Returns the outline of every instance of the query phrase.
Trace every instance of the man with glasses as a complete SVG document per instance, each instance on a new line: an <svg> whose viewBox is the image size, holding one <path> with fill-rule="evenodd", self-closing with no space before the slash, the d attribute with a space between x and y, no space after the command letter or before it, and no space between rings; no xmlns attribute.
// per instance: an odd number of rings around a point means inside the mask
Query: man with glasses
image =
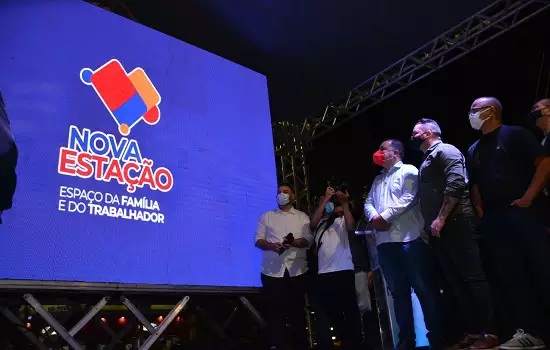
<svg viewBox="0 0 550 350"><path fill-rule="evenodd" d="M494 318L494 313L490 288L481 264L478 247L473 237L474 214L469 196L465 157L457 148L441 141L441 128L433 119L420 119L414 127L411 139L424 154L423 161L419 170L419 185L418 194L426 231L429 235L429 241L437 256L446 279L453 292L460 310L462 329L457 330L458 349L493 349L499 345Z"/></svg>
<svg viewBox="0 0 550 350"><path fill-rule="evenodd" d="M518 329L509 341L501 345L501 349L509 350L520 349L540 349L544 347L542 336L550 334L550 330L541 317L540 310L544 309L537 305L537 296L542 300L546 307L550 309L550 250L545 230L541 220L535 213L542 190L546 184L550 175L550 159L545 155L543 147L529 131L520 127L503 125L502 120L502 107L499 101L492 97L482 97L473 102L469 115L471 127L482 132L482 137L470 147L468 154L468 167L472 189L472 198L478 215L481 219L478 228L486 244L484 252L491 274L495 279L497 290L502 296L511 315L506 321L513 322L508 326ZM512 329L504 329L512 334Z"/></svg>

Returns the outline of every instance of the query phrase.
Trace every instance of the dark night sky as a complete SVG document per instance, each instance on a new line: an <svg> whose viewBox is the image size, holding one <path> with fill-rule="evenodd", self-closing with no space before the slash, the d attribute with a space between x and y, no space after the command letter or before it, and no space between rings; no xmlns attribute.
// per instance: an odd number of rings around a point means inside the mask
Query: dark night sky
<svg viewBox="0 0 550 350"><path fill-rule="evenodd" d="M302 121L307 115L319 115L325 105L332 98L346 92L369 77L493 1L489 0L465 0L458 2L431 0L404 1L392 0L350 0L337 4L328 0L267 0L263 1L245 0L160 0L154 1L126 0L127 5L141 23L268 75L272 119ZM478 96L493 95L500 99L504 107L506 122L520 124L534 102L542 55L546 54L545 77L541 94L545 91L550 64L550 11L546 11L517 28L473 52L316 141L312 152L307 155L310 168L310 184L314 195L322 193L325 181L334 177L349 181L357 197L378 171L372 163L371 154L385 137L407 140L415 122L419 117L432 117L440 122L445 140L465 151L477 136L469 126L467 115L471 102ZM421 154L413 150L405 160L417 165Z"/></svg>
<svg viewBox="0 0 550 350"><path fill-rule="evenodd" d="M383 68L471 15L494 0L464 0L457 2L433 0L348 0L341 2L330 0L206 0L125 0L126 4L141 23L267 75L269 84L272 118L276 120L303 120L306 116L318 114L332 97L342 94Z"/></svg>
<svg viewBox="0 0 550 350"><path fill-rule="evenodd" d="M550 13L546 12L508 33L498 38L369 111L314 142L314 150L308 154L311 175L310 184L314 193L322 192L326 180L332 176L350 181L356 194L366 185L370 186L373 177L379 170L372 164L371 155L384 138L409 139L414 124L421 116L435 119L441 124L444 141L454 144L465 153L477 137L477 132L470 128L467 114L471 104L475 98L488 95L498 97L503 104L505 123L523 125L526 116L537 97L542 97L548 88L550 69ZM408 153L405 160L415 165L420 162L421 152L407 149ZM543 55L547 58L543 67L544 75L539 92L536 97L537 84ZM326 159L339 159L328 165Z"/></svg>

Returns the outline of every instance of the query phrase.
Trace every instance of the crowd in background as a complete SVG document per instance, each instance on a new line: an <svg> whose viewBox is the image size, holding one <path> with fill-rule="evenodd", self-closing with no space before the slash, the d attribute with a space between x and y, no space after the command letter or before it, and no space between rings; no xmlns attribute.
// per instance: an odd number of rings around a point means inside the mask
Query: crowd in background
<svg viewBox="0 0 550 350"><path fill-rule="evenodd" d="M541 349L549 342L550 282L550 205L548 185L550 174L550 99L541 100L533 106L528 119L543 132L544 138L540 141L527 129L502 124L502 106L496 98L486 97L474 100L468 116L471 127L482 133L465 157L455 146L443 142L441 128L434 119L421 119L413 127L410 141L425 154L419 168L403 163L404 147L401 141L393 139L385 140L373 155L373 162L383 168L372 184L365 202L364 213L376 238L378 258L384 277L393 297L395 315L399 330L397 349L414 349L416 340L411 299L411 287L420 300L431 347L438 349ZM261 217L255 239L256 246L264 251L262 266L262 280L269 307L267 314L270 349L305 348L304 295L309 286L339 334L344 349L366 349L361 327L361 313L357 301L357 288L352 250L355 226L346 189L329 187L310 217L292 206L296 196L290 184L280 184L277 196L278 209L267 212ZM437 271L442 273L448 294L457 306L455 313L445 313L446 308ZM292 342L285 342L286 315L293 334Z"/></svg>

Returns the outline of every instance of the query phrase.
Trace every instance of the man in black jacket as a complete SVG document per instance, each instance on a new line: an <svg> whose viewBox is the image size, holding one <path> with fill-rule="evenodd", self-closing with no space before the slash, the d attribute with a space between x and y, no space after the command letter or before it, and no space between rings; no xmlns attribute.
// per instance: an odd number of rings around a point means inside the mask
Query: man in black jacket
<svg viewBox="0 0 550 350"><path fill-rule="evenodd" d="M12 201L16 185L16 176L15 169L17 164L18 152L11 129L10 124L5 107L5 103L0 92L0 223L2 223L2 212L12 207Z"/></svg>
<svg viewBox="0 0 550 350"><path fill-rule="evenodd" d="M430 244L437 256L448 284L452 287L460 312L462 329L457 330L461 337L458 343L458 349L492 349L499 346L499 340L497 336L490 288L483 270L477 245L473 237L474 211L469 196L465 157L455 146L442 142L441 137L441 128L433 119L420 119L414 127L411 140L423 151L424 155L419 171L419 181L418 196L425 223L425 231L430 235Z"/></svg>

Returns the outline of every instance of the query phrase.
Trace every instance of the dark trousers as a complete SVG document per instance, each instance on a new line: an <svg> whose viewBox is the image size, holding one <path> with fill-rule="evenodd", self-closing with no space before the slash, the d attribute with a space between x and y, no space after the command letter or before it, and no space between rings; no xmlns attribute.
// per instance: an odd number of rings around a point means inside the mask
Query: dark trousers
<svg viewBox="0 0 550 350"><path fill-rule="evenodd" d="M550 250L547 234L540 218L530 209L512 207L485 214L480 223L478 228L484 242L485 262L493 279L497 295L504 303L508 314L504 326L504 335L508 337L519 327L529 333L541 336L550 334L549 323L543 319L548 316L547 312L550 308Z"/></svg>
<svg viewBox="0 0 550 350"><path fill-rule="evenodd" d="M283 278L270 277L262 274L261 279L263 287L262 291L266 301L267 310L266 315L268 334L268 341L270 346L276 346L278 350L288 348L288 343L285 339L286 318L288 318L292 334L290 342L292 344L291 349L307 349L306 327L305 314L305 295L308 279L306 274L294 277L290 277L287 270Z"/></svg>
<svg viewBox="0 0 550 350"><path fill-rule="evenodd" d="M322 303L321 298L321 293L320 289L316 283L311 283L308 292L308 299L310 308L315 312L315 323L316 327L315 331L315 339L317 343L316 349L321 350L332 350L333 346L332 334L330 328L330 321L325 308Z"/></svg>
<svg viewBox="0 0 550 350"><path fill-rule="evenodd" d="M444 344L444 336L441 297L438 289L433 270L433 256L429 247L420 237L413 241L405 243L384 243L377 247L379 261L384 277L392 295L395 315L399 328L399 341L398 348L415 349L416 340L411 295L411 287L413 288L420 302L423 311L425 324L429 332L428 338L433 348L441 348Z"/></svg>
<svg viewBox="0 0 550 350"><path fill-rule="evenodd" d="M455 297L459 312L461 329L456 330L455 336L460 337L463 333L474 334L479 334L483 332L493 334L497 333L494 318L494 308L490 286L485 275L480 258L478 245L473 236L473 222L471 218L459 215L448 219L441 233L439 238L431 236L430 244L434 249L439 261L444 275Z"/></svg>
<svg viewBox="0 0 550 350"><path fill-rule="evenodd" d="M0 211L6 210L12 208L12 201L16 186L17 179L15 171L17 163L18 156L18 152L17 148L14 143L11 148L6 153L0 154Z"/></svg>
<svg viewBox="0 0 550 350"><path fill-rule="evenodd" d="M362 341L361 317L357 301L355 286L355 274L353 270L340 271L320 274L316 276L322 304L335 327L342 340L342 349L360 349Z"/></svg>

